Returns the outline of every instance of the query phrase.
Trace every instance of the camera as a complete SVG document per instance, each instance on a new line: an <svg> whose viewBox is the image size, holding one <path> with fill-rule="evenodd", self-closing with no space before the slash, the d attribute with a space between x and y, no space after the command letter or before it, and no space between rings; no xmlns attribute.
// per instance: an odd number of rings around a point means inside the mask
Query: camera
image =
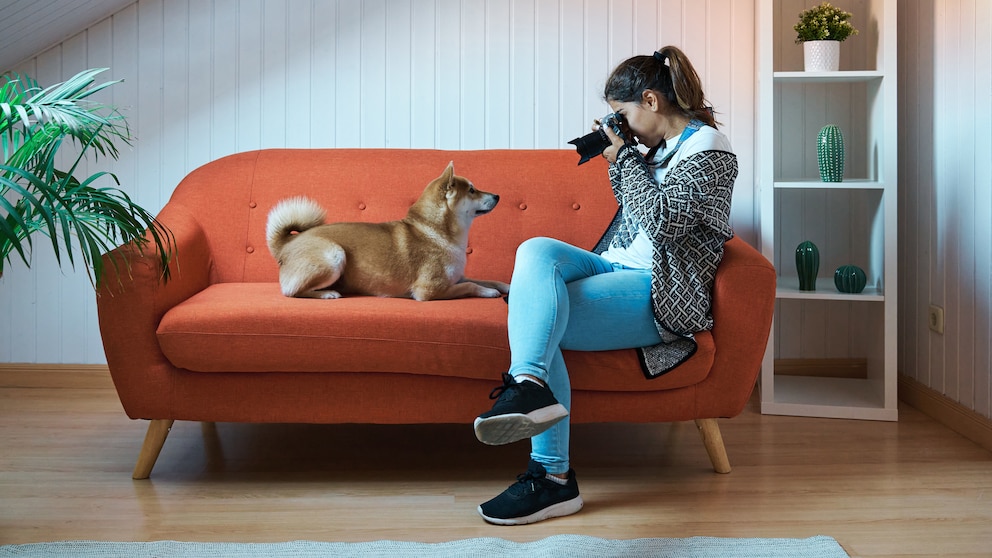
<svg viewBox="0 0 992 558"><path fill-rule="evenodd" d="M608 126L624 141L628 141L624 134L623 130L626 124L622 115L618 113L612 113L603 117L600 121L600 129L570 141L568 143L574 145L580 157L579 166L593 158L602 154L605 149L611 145L611 141L603 129Z"/></svg>

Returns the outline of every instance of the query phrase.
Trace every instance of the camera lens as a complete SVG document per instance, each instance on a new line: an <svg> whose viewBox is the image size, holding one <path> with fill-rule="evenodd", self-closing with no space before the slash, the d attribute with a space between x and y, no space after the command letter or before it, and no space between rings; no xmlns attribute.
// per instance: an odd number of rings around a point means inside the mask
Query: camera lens
<svg viewBox="0 0 992 558"><path fill-rule="evenodd" d="M603 128L608 126L622 139L626 140L623 132L624 118L622 114L618 113L609 113L600 120L600 129L579 138L574 139L568 143L575 145L580 158L579 165L584 163L595 157L601 155L606 148L612 143Z"/></svg>
<svg viewBox="0 0 992 558"><path fill-rule="evenodd" d="M602 154L605 149L612 144L604 131L598 130L572 140L567 143L574 145L580 157L578 164L580 165Z"/></svg>

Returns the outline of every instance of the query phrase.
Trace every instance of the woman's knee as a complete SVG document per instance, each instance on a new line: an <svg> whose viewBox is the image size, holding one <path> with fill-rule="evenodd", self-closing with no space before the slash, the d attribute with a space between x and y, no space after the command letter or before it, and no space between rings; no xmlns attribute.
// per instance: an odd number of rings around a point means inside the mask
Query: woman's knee
<svg viewBox="0 0 992 558"><path fill-rule="evenodd" d="M516 262L531 262L545 260L557 260L557 255L565 244L558 240L547 237L534 237L526 240L518 246L516 253Z"/></svg>

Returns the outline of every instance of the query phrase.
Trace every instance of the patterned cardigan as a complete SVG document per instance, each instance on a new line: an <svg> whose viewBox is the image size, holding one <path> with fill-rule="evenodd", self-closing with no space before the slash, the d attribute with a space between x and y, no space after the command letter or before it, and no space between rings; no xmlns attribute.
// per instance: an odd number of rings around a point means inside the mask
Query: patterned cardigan
<svg viewBox="0 0 992 558"><path fill-rule="evenodd" d="M705 151L689 155L669 171L661 184L656 183L641 153L631 146L624 146L609 169L610 182L621 209L594 251L600 253L610 246L627 247L640 227L654 239L651 291L655 321L663 343L639 349L644 374L649 379L661 376L691 357L697 351L693 332L712 329L711 302L716 270L722 258L725 241L734 235L729 223L733 184L738 173L737 157L732 153L723 151Z"/></svg>

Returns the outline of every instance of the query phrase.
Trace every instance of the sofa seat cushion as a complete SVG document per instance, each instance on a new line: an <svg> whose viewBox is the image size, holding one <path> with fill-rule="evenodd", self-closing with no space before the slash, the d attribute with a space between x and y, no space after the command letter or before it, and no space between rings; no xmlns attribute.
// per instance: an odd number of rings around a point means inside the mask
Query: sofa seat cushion
<svg viewBox="0 0 992 558"><path fill-rule="evenodd" d="M221 283L212 285L165 313L156 332L162 351L174 366L196 372L387 372L470 378L499 382L500 374L509 368L509 350L506 329L507 307L502 299L468 299L421 302L405 299L366 297L348 297L332 300L284 298L277 283ZM705 378L712 365L715 351L709 332L696 335L700 350L686 363L659 379L648 380L641 374L637 351L565 352L566 363L570 366L573 390L629 391L653 391L693 385Z"/></svg>

